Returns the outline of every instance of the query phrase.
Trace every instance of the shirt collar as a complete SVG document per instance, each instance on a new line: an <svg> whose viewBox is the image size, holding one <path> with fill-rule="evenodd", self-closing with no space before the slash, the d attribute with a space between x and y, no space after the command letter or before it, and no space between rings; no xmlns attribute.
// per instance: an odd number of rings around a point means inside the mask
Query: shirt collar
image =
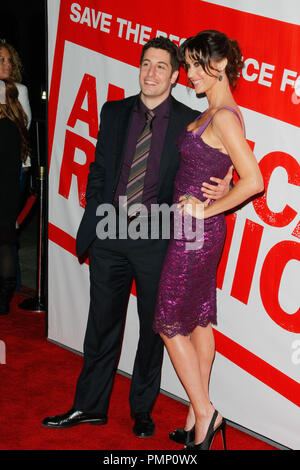
<svg viewBox="0 0 300 470"><path fill-rule="evenodd" d="M170 103L171 101L170 94L163 102L159 104L156 108L152 109L156 117L161 118L167 118L169 117L170 109ZM136 111L140 114L144 116L148 109L145 105L141 99L139 94L139 97L137 101Z"/></svg>

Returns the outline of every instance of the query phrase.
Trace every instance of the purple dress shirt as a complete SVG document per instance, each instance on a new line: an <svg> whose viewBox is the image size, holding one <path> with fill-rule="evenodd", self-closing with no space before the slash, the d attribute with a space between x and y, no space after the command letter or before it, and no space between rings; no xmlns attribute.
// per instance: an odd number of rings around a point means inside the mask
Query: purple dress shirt
<svg viewBox="0 0 300 470"><path fill-rule="evenodd" d="M149 210L152 203L157 203L157 191L159 174L160 162L165 140L170 114L170 97L169 97L153 110L155 117L152 122L152 132L151 147L147 163L147 168L144 183L144 188L142 202ZM146 123L146 112L148 109L139 97L136 105L134 109L127 140L123 163L121 170L120 177L114 199L114 202L117 206L119 196L124 196L126 191L132 160L135 152L137 140L143 129Z"/></svg>

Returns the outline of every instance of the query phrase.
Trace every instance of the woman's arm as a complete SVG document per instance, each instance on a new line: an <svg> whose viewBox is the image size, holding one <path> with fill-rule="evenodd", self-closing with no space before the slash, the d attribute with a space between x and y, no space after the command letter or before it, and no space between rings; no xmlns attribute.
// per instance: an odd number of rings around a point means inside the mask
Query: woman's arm
<svg viewBox="0 0 300 470"><path fill-rule="evenodd" d="M19 93L18 99L23 108L28 120L27 129L29 129L31 122L32 116L30 104L29 102L28 91L27 87L24 85L19 83L15 83Z"/></svg>

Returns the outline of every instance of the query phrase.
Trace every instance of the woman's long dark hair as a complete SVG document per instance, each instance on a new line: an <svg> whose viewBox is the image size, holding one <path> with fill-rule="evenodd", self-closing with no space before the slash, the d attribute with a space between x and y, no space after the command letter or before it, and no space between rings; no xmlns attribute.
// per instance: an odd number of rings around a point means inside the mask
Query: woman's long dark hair
<svg viewBox="0 0 300 470"><path fill-rule="evenodd" d="M239 46L236 40L228 38L224 33L214 30L205 30L192 37L188 38L180 47L180 58L183 63L185 62L185 55L187 51L190 58L199 62L206 73L212 75L211 71L215 69L212 66L211 61L219 62L223 59L227 58L227 66L224 70L233 89L236 85L237 79L243 66L242 54Z"/></svg>

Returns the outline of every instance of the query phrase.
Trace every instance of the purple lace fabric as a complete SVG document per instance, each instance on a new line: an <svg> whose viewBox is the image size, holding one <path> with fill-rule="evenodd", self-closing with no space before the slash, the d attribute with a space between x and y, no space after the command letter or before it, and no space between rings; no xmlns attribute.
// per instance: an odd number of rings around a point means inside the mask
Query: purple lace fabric
<svg viewBox="0 0 300 470"><path fill-rule="evenodd" d="M223 249L226 232L225 214L220 214L204 220L203 244L201 248L191 250L186 247L188 239L184 236L178 239L178 234L175 230L169 244L163 267L158 291L157 304L153 328L156 333L160 332L170 338L178 334L187 336L198 326L206 327L209 323L216 324L216 278L217 268ZM224 178L231 164L230 157L217 149L211 147L202 140L201 136L212 117L195 133L185 130L178 139L178 144L181 155L180 166L175 180L173 202L177 203L181 196L188 193L204 201L201 190L202 182L208 182L211 176Z"/></svg>

